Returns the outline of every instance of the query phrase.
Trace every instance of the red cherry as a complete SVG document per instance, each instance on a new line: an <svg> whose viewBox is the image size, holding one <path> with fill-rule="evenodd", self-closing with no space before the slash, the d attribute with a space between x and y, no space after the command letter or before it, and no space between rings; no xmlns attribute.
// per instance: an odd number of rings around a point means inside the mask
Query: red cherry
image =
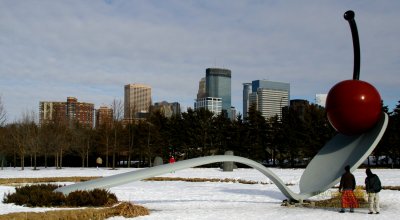
<svg viewBox="0 0 400 220"><path fill-rule="evenodd" d="M378 91L370 84L364 81L358 80L345 80L332 87L327 96L326 105L327 116L330 123L338 132L347 135L354 135L363 133L371 128L376 124L380 117L381 111L381 98Z"/></svg>

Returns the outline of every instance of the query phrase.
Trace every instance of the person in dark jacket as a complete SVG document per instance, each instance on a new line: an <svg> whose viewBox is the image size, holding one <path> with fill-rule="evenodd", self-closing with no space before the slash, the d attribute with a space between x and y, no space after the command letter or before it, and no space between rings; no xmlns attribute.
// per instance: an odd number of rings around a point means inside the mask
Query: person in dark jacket
<svg viewBox="0 0 400 220"><path fill-rule="evenodd" d="M368 195L369 211L368 215L369 214L373 214L374 210L378 215L380 211L379 202L379 193L382 187L381 188L381 183L379 177L375 174L373 174L369 167L366 170L366 174L367 176L365 180L365 185L366 191Z"/></svg>
<svg viewBox="0 0 400 220"><path fill-rule="evenodd" d="M358 208L358 202L353 192L356 186L356 183L354 175L350 173L350 167L348 164L345 168L345 172L342 176L340 181L339 190L342 194L341 199L341 204L342 208L339 213L343 213L345 212L345 208L350 208L350 212L354 212L354 208Z"/></svg>

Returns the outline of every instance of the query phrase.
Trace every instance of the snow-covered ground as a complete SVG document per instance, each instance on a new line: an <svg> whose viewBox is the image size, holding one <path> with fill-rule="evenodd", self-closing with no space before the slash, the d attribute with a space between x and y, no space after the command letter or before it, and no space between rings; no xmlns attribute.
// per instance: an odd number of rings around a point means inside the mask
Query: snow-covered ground
<svg viewBox="0 0 400 220"><path fill-rule="evenodd" d="M286 198L270 180L254 169L237 169L232 172L224 172L217 168L191 168L161 176L170 177L199 178L232 178L259 182L261 184L249 184L214 182L195 182L167 181L163 182L139 181L109 189L122 201L128 201L145 206L152 212L149 216L134 218L139 220L146 219L240 219L338 219L397 219L400 214L400 191L384 190L380 193L381 199L381 215L367 215L368 209L358 209L353 213L340 213L335 209L309 208L294 207L290 208L281 206L281 202ZM107 176L134 170L125 168L116 170L89 168L66 168L59 170L52 168L41 168L37 172L27 168L23 171L17 168L6 168L0 171L0 178L54 177L75 176ZM14 192L15 188L8 186L0 186L0 215L12 212L25 212L49 210L53 208L31 208L2 203L4 193ZM298 185L303 169L281 169L273 168L272 171L278 175L285 183L293 184L292 189L298 193ZM372 171L379 176L384 186L400 186L400 169L377 169ZM363 185L365 177L364 169L359 169L354 174L358 185ZM320 195L310 199L314 200L324 198L337 189L332 189ZM124 219L119 216L110 219Z"/></svg>

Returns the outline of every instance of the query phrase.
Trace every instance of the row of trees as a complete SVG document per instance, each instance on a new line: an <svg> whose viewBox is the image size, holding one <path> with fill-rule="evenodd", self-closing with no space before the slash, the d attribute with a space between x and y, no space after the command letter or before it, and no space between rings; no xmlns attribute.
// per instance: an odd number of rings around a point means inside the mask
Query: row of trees
<svg viewBox="0 0 400 220"><path fill-rule="evenodd" d="M113 168L124 165L130 167L131 161L135 161L135 166L150 166L154 157L160 156L165 160L172 155L180 159L185 159L216 154L222 154L228 150L232 150L237 155L273 165L286 166L304 166L335 133L327 120L324 108L314 105L302 105L283 109L281 120L277 116L266 120L253 106L249 110L248 117L244 120L239 116L234 122L220 115L216 116L206 110L191 110L169 118L164 117L161 112L153 112L144 120L140 120L130 123L123 123L119 116L95 129L58 121L38 126L35 122L34 113L24 114L20 121L7 125L3 123L0 129L0 152L1 166L19 166L24 169L26 161L35 169L39 166L53 166L60 168L65 165L70 166L78 164L83 167L94 165L95 158L99 157L103 158L105 166ZM389 126L382 140L373 153L377 156L383 155L388 156L393 160L395 165L399 165L400 149L400 102L393 111L389 113L387 107L382 108L390 115Z"/></svg>

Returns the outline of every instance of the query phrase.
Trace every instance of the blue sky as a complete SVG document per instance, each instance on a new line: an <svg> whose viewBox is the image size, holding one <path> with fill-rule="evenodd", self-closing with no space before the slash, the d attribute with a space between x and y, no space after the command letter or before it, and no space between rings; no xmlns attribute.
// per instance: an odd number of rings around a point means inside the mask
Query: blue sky
<svg viewBox="0 0 400 220"><path fill-rule="evenodd" d="M68 1L54 0L0 0L0 94L10 122L18 120L26 110L38 112L39 101L65 101L67 96L75 96L79 101L95 103L96 108L103 104L110 105L115 98L123 101L123 86L130 83L142 83L152 86L153 102L163 101L178 102L185 107L192 107L197 91L200 78L205 77L205 68L218 67L232 69L232 103L241 113L242 109L242 83L260 79L291 83L291 99L298 98L313 101L316 93L327 93L332 86L340 81L352 78L353 64L353 52L351 34L348 23L343 18L343 13L350 9L355 11L361 46L361 79L369 82L377 88L386 104L392 109L400 99L400 43L400 1L353 0L325 1L321 0L283 1L256 0L248 1L201 0L196 1L182 0L160 0L156 1L142 0L118 0L92 1L72 0Z"/></svg>

